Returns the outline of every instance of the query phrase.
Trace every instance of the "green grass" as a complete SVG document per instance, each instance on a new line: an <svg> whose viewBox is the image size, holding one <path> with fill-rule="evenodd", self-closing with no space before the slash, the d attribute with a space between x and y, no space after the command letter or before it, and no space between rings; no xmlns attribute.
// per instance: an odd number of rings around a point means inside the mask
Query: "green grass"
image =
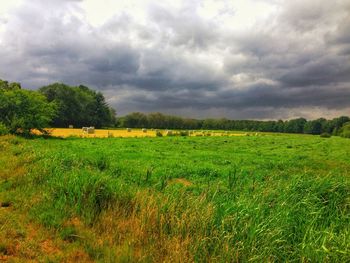
<svg viewBox="0 0 350 263"><path fill-rule="evenodd" d="M7 202L13 211L0 219L5 222L11 214L17 217L23 216L29 224L37 224L44 235L55 241L57 250L49 260L63 261L71 251L80 251L83 258L100 262L126 261L156 262L160 261L279 262L350 262L350 140L338 137L322 138L318 136L267 134L263 136L211 137L115 138L101 139L38 139L26 140L14 137L0 137L0 198L0 202ZM5 242L0 244L0 252L9 256L10 250ZM12 256L22 259L27 255L13 252ZM0 228L0 238L6 234L9 229ZM46 259L39 248L37 257ZM29 241L26 237L21 239L24 244ZM22 228L27 228L24 222Z"/></svg>

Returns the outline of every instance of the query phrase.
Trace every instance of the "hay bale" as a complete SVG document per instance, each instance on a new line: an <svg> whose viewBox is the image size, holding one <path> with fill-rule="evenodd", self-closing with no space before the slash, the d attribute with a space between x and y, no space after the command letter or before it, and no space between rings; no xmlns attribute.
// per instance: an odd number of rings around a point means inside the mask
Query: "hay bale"
<svg viewBox="0 0 350 263"><path fill-rule="evenodd" d="M87 133L89 127L82 127L82 132Z"/></svg>
<svg viewBox="0 0 350 263"><path fill-rule="evenodd" d="M69 129L73 129L75 127L73 125L69 125Z"/></svg>
<svg viewBox="0 0 350 263"><path fill-rule="evenodd" d="M171 130L167 130L166 132L166 136L172 136L173 134L173 132Z"/></svg>
<svg viewBox="0 0 350 263"><path fill-rule="evenodd" d="M131 128L127 128L127 132L131 132L132 131Z"/></svg>
<svg viewBox="0 0 350 263"><path fill-rule="evenodd" d="M94 134L95 132L95 128L94 127L91 127L87 128L87 133L90 134Z"/></svg>
<svg viewBox="0 0 350 263"><path fill-rule="evenodd" d="M142 131L143 133L147 133L147 129L143 128Z"/></svg>

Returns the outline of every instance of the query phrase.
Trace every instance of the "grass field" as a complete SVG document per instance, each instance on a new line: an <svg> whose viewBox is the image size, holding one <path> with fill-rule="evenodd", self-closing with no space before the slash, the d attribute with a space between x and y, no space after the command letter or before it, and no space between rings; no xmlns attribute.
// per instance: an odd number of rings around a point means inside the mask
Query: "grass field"
<svg viewBox="0 0 350 263"><path fill-rule="evenodd" d="M43 262L271 262L350 262L350 140L337 137L327 138L303 135L266 135L262 136L160 137L146 138L94 138L88 139L72 138L26 139L10 136L0 137L0 260Z"/></svg>

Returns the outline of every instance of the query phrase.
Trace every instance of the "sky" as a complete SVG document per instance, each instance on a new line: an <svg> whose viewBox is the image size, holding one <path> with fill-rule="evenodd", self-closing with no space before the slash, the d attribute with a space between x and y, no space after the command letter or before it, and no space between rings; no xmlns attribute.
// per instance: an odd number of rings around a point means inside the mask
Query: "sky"
<svg viewBox="0 0 350 263"><path fill-rule="evenodd" d="M201 0L165 0L159 1L121 0L0 0L0 79L20 82L24 88L33 89L56 82L61 82L71 85L84 85L102 92L110 105L116 109L119 116L132 112L157 112L195 118L265 119L288 119L300 117L311 119L322 117L331 118L343 115L350 115L350 0Z"/></svg>

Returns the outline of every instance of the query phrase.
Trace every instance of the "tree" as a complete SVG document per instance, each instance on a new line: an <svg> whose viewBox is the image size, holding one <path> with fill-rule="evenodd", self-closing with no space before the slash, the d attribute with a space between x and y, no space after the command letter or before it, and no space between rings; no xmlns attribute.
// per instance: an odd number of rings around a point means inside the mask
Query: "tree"
<svg viewBox="0 0 350 263"><path fill-rule="evenodd" d="M98 128L115 125L115 110L108 106L102 93L94 91L83 85L76 87L69 86L61 83L56 83L40 88L39 91L47 97L48 101L53 101L57 103L58 107L58 114L51 124L56 127L66 127L69 125L73 125L78 127L87 126L94 126Z"/></svg>
<svg viewBox="0 0 350 263"><path fill-rule="evenodd" d="M158 112L154 113L147 114L149 115L147 117L149 128L166 128L164 121L165 120L165 116L162 114Z"/></svg>
<svg viewBox="0 0 350 263"><path fill-rule="evenodd" d="M306 122L306 123L304 127L304 133L311 134L321 134L322 132L322 120L320 119L316 120Z"/></svg>
<svg viewBox="0 0 350 263"><path fill-rule="evenodd" d="M306 119L302 118L296 118L298 119L293 119L286 122L285 123L284 127L284 131L288 133L303 133L305 124L307 123Z"/></svg>
<svg viewBox="0 0 350 263"><path fill-rule="evenodd" d="M340 136L346 138L350 138L350 122L345 123L341 128L340 127L339 134Z"/></svg>
<svg viewBox="0 0 350 263"><path fill-rule="evenodd" d="M18 134L29 135L33 129L37 129L45 133L44 128L48 127L56 112L56 107L55 103L49 103L43 95L35 91L32 91L20 89L20 85L10 85L6 88L0 88L0 121L9 129L10 133Z"/></svg>
<svg viewBox="0 0 350 263"><path fill-rule="evenodd" d="M21 87L20 83L15 82L11 83L7 82L9 81L1 80L0 78L0 90L4 91L6 90L10 90L21 89Z"/></svg>
<svg viewBox="0 0 350 263"><path fill-rule="evenodd" d="M112 114L113 114L108 106L102 93L98 92L94 94L94 104L93 108L94 112L94 120L93 122L96 127L108 126L111 125L112 121Z"/></svg>
<svg viewBox="0 0 350 263"><path fill-rule="evenodd" d="M329 133L332 133L333 135L337 135L341 128L344 124L350 121L350 118L345 116L340 116L342 117L335 118L329 121L328 120L325 128L327 129L325 131Z"/></svg>
<svg viewBox="0 0 350 263"><path fill-rule="evenodd" d="M124 127L135 128L141 128L148 127L148 124L147 117L145 114L138 112L134 112L124 117L123 121L124 121L123 125Z"/></svg>

